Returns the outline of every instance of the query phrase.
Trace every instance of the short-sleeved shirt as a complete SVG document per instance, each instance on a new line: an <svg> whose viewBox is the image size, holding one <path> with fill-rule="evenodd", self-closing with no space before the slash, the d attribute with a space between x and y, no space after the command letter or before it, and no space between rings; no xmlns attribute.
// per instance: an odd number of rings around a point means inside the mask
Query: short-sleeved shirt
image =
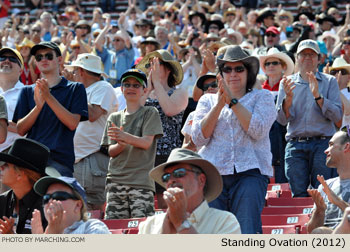
<svg viewBox="0 0 350 252"><path fill-rule="evenodd" d="M126 114L126 110L119 111L111 114L107 121L101 145L108 146L116 143L116 141L110 139L107 134L108 129L112 122L118 127L123 126L123 131L139 137L148 136L155 136L151 145L147 150L135 147L131 145L127 145L121 153L115 157L110 159L109 167L108 168L107 181L109 180L122 185L127 185L136 188L147 189L155 192L154 181L150 179L148 173L154 166L156 151L157 138L161 137L163 134L162 126L159 114L156 108L153 107L143 106L139 110L132 114Z"/></svg>
<svg viewBox="0 0 350 252"><path fill-rule="evenodd" d="M44 229L47 225L47 222L44 216L43 210L42 197L35 193L33 189L27 193L23 198L19 200L19 213L17 213L18 218L19 217L17 226L16 233L21 234L31 234L31 229L32 231L31 224L32 212L36 209L41 212L41 218ZM0 195L0 219L4 216L8 217L13 217L16 201L16 197L13 191L10 190Z"/></svg>
<svg viewBox="0 0 350 252"><path fill-rule="evenodd" d="M36 120L32 127L27 134L27 138L35 140L47 146L50 150L50 157L55 161L68 167L73 171L73 166L75 158L74 152L73 139L76 130L71 130L62 123L50 107L45 103ZM81 115L80 121L84 121L88 119L88 114L87 97L85 87L80 83L68 81L63 76L60 83L50 89L51 93L61 105L71 113ZM29 86L25 86L21 91L16 107L13 118L13 122L17 123L17 121L25 117L36 105L34 99L34 85Z"/></svg>
<svg viewBox="0 0 350 252"><path fill-rule="evenodd" d="M0 97L0 119L5 119L7 123L8 120L8 118L7 107L6 102L3 96L1 94Z"/></svg>

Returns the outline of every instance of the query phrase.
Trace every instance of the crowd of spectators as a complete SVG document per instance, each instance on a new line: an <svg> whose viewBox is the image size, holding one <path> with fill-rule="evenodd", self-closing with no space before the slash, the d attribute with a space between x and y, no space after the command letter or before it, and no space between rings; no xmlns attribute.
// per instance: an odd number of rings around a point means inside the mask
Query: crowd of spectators
<svg viewBox="0 0 350 252"><path fill-rule="evenodd" d="M178 191L155 182L148 174L154 166L173 171L167 175L179 179L188 175L171 169L159 165L166 163L173 150L180 147L196 152L218 170L223 184L220 195L209 203L209 207L231 212L237 219L242 233L262 233L261 214L270 177L274 177L277 183L289 183L293 197L312 196L315 201L315 211L325 210L326 206L314 189L326 188L322 195L329 208L339 198L336 222L329 225L334 230L342 220L342 230L347 230L341 216L350 202L350 167L340 162L329 162L338 130L350 125L350 4L340 0L336 1L296 1L298 5L295 13L282 8L283 1L263 1L264 8L260 6L260 1L232 1L228 0L208 1L189 0L157 1L150 5L144 0L128 0L126 11L115 14L117 1L99 1L89 19L82 1L55 0L48 4L41 0L24 1L30 11L25 14L12 6L9 0L0 1L0 81L1 107L0 148L3 153L8 153L16 139L26 137L46 146L50 150L45 164L56 169L64 179L52 181L64 188L61 198L48 185L43 189L33 183L26 184L26 190L19 195L15 181L2 181L0 191L13 190L12 199L17 205L0 212L7 214L0 223L0 233L13 233L14 216L21 212L18 204L27 193L40 192L48 205L33 214L33 229L36 233L71 232L64 229L70 226L75 230L89 229L90 223L79 214L61 226L51 220L56 213L63 218L61 206L56 200L78 200L80 208L106 210L106 219L142 217L154 215L154 195L160 208L169 210L169 196ZM348 129L339 146L345 149L343 159L347 160L350 152L350 133ZM0 175L17 168L4 158ZM85 197L73 196L76 188L83 188ZM315 223L314 218L309 232L329 222ZM79 186L72 186L65 177L75 177ZM202 168L194 166L186 171L202 174ZM107 232L102 224L99 233ZM31 220L27 215L23 221ZM327 219L327 213L320 217Z"/></svg>

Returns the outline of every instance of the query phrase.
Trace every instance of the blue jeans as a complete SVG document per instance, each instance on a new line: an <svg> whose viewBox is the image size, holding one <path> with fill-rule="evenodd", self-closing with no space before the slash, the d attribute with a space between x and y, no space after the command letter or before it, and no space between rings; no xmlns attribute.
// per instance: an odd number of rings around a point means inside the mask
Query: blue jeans
<svg viewBox="0 0 350 252"><path fill-rule="evenodd" d="M317 188L319 184L317 179L317 175L323 175L325 179L327 179L338 176L335 168L328 168L325 163L326 161L326 155L324 152L328 147L329 139L321 139L319 140L312 140L301 142L291 140L287 143L285 153L285 161L286 177L288 178L293 197L308 197L307 189L311 183L312 188Z"/></svg>
<svg viewBox="0 0 350 252"><path fill-rule="evenodd" d="M267 176L261 175L259 169L254 169L244 172L231 175L222 175L223 183L223 190L217 199L209 203L209 206L215 208L231 212L235 215L240 225L242 234L251 234L262 233L261 213L265 203L265 197L269 180L268 180Z"/></svg>

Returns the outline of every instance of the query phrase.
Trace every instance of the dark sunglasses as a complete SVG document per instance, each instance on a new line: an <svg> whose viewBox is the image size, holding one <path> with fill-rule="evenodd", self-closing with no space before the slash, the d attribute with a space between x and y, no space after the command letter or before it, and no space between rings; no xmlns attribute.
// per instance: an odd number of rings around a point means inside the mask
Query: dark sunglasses
<svg viewBox="0 0 350 252"><path fill-rule="evenodd" d="M207 91L210 87L213 88L217 88L218 86L217 82L215 80L214 82L207 84L203 86L203 91Z"/></svg>
<svg viewBox="0 0 350 252"><path fill-rule="evenodd" d="M214 25L210 26L209 25L209 29L219 29L219 27Z"/></svg>
<svg viewBox="0 0 350 252"><path fill-rule="evenodd" d="M147 69L151 67L151 63L150 62L146 64L145 65L146 70ZM163 61L159 60L159 64L161 65L165 65L165 63Z"/></svg>
<svg viewBox="0 0 350 252"><path fill-rule="evenodd" d="M350 40L346 40L348 41L344 41L343 44L346 45L350 45Z"/></svg>
<svg viewBox="0 0 350 252"><path fill-rule="evenodd" d="M134 84L124 83L121 85L125 88L132 88L130 87L137 89L141 87L141 85L139 84Z"/></svg>
<svg viewBox="0 0 350 252"><path fill-rule="evenodd" d="M90 28L86 26L78 26L77 29L84 29L88 30Z"/></svg>
<svg viewBox="0 0 350 252"><path fill-rule="evenodd" d="M165 183L167 183L170 179L172 175L175 178L181 178L186 176L187 172L191 172L199 174L201 173L193 170L189 170L184 168L179 168L170 173L166 173L162 175L162 181Z"/></svg>
<svg viewBox="0 0 350 252"><path fill-rule="evenodd" d="M265 35L268 37L276 37L277 35L273 33L266 33Z"/></svg>
<svg viewBox="0 0 350 252"><path fill-rule="evenodd" d="M265 68L266 67L271 65L276 66L280 64L282 64L278 61L274 61L272 62L265 62L264 66L265 64Z"/></svg>
<svg viewBox="0 0 350 252"><path fill-rule="evenodd" d="M331 76L332 75L336 75L340 70L341 74L342 75L347 75L350 73L345 69L336 69L338 70L334 69L330 71Z"/></svg>
<svg viewBox="0 0 350 252"><path fill-rule="evenodd" d="M2 62L6 60L7 58L10 62L14 63L18 63L16 64L20 65L20 63L16 57L12 56L0 56L0 62Z"/></svg>
<svg viewBox="0 0 350 252"><path fill-rule="evenodd" d="M229 66L226 66L222 68L222 72L227 73L231 73L233 71L237 73L241 73L245 71L245 67L243 66L237 66L233 68Z"/></svg>
<svg viewBox="0 0 350 252"><path fill-rule="evenodd" d="M35 58L37 62L40 62L43 58L47 58L46 59L51 61L52 59L53 61L53 53L46 53L45 55L41 54L39 54L35 55Z"/></svg>
<svg viewBox="0 0 350 252"><path fill-rule="evenodd" d="M47 204L50 200L50 199L55 200L64 201L69 199L78 200L80 199L74 195L71 194L63 191L58 191L51 194L47 194L43 196L43 205Z"/></svg>

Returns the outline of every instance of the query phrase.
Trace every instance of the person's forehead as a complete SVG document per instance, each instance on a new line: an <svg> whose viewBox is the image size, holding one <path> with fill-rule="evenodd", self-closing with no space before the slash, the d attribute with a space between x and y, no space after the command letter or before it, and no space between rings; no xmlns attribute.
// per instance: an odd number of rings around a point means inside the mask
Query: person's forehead
<svg viewBox="0 0 350 252"><path fill-rule="evenodd" d="M165 168L164 171L166 173L170 173L175 170L179 168L183 168L190 169L191 167L191 165L186 163L176 163L178 164L171 165Z"/></svg>
<svg viewBox="0 0 350 252"><path fill-rule="evenodd" d="M237 62L227 62L226 61L225 66L233 66L231 67L239 66L243 66L243 62L239 61Z"/></svg>
<svg viewBox="0 0 350 252"><path fill-rule="evenodd" d="M18 57L15 55L16 54L12 52L7 50L7 51L4 52L0 54L0 56L13 56Z"/></svg>
<svg viewBox="0 0 350 252"><path fill-rule="evenodd" d="M43 49L38 49L36 52L36 54L44 54L50 52L54 53L54 50L50 48L41 48Z"/></svg>
<svg viewBox="0 0 350 252"><path fill-rule="evenodd" d="M135 78L131 76L127 77L123 82L123 83L134 84L140 84L138 80Z"/></svg>
<svg viewBox="0 0 350 252"><path fill-rule="evenodd" d="M63 191L67 192L72 193L72 189L66 185L65 185L61 183L54 183L50 185L47 190L47 193L53 193L57 191Z"/></svg>
<svg viewBox="0 0 350 252"><path fill-rule="evenodd" d="M265 63L266 62L279 61L279 59L275 57L271 57L267 59L266 59Z"/></svg>
<svg viewBox="0 0 350 252"><path fill-rule="evenodd" d="M300 52L305 53L310 53L317 54L315 51L309 48L305 48L307 49L304 49Z"/></svg>

